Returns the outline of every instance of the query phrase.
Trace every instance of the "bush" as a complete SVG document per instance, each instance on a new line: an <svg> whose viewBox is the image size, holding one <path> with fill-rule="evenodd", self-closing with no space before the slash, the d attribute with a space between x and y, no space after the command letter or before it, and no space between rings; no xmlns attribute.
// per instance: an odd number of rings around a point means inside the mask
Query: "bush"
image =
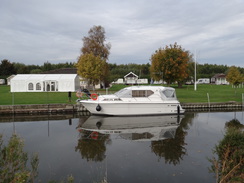
<svg viewBox="0 0 244 183"><path fill-rule="evenodd" d="M223 182L221 183L230 182L244 182L244 132L242 131L243 127L243 126L239 121L235 120L231 120L231 121L226 123L226 133L224 137L215 148L214 153L219 157L209 160L212 164L211 171L215 173L217 182Z"/></svg>
<svg viewBox="0 0 244 183"><path fill-rule="evenodd" d="M39 162L38 154L34 154L31 158L30 165L31 165L31 169L27 168L28 155L27 153L23 151L24 143L22 139L15 134L13 134L9 141L9 142L5 147L3 144L2 135L0 135L0 182L14 182L12 183L19 182L28 182L32 183L37 176L38 174L37 170Z"/></svg>

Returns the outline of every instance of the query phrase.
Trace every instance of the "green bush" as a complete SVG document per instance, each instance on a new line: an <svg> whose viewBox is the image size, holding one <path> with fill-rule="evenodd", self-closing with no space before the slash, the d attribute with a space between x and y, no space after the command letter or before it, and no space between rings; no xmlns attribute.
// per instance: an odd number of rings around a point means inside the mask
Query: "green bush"
<svg viewBox="0 0 244 183"><path fill-rule="evenodd" d="M237 120L230 120L232 121L226 123L226 133L224 137L215 148L212 152L217 155L217 158L213 157L215 158L209 159L212 164L210 171L215 173L216 178L217 182L227 183L234 182L232 183L240 182L244 182L244 133L242 130L244 126Z"/></svg>
<svg viewBox="0 0 244 183"><path fill-rule="evenodd" d="M23 183L28 182L33 183L38 174L37 170L39 162L38 154L34 154L31 158L30 164L31 166L30 170L27 166L28 156L28 154L27 153L23 151L24 145L24 143L22 139L15 134L13 134L9 141L9 143L5 146L4 147L3 142L2 135L0 135L0 182L7 183L11 182L14 183Z"/></svg>

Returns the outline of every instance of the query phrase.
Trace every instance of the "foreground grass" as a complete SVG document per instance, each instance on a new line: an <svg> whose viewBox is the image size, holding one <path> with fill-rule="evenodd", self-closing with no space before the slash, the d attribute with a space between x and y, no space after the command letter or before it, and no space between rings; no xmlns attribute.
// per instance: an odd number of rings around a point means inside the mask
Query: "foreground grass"
<svg viewBox="0 0 244 183"><path fill-rule="evenodd" d="M177 88L177 86L170 86L176 88L177 97L181 103L189 103L208 102L207 94L208 94L211 102L227 102L231 101L242 102L242 94L244 94L244 88L239 88L235 89L230 85L198 85L196 92L193 85L188 85L181 88ZM10 93L10 87L5 85L0 85L0 105L4 105L37 104L41 104L64 103L75 103L77 98L74 91L72 94L71 101L69 101L68 92L22 92ZM114 85L108 89L108 93L113 93L125 87L125 85ZM104 90L99 90L96 92L103 94L107 91Z"/></svg>

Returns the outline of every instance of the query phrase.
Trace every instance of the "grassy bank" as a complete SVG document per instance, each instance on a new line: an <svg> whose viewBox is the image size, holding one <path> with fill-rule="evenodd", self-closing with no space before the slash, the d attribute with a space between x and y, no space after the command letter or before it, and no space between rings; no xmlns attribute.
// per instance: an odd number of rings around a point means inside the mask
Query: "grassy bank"
<svg viewBox="0 0 244 183"><path fill-rule="evenodd" d="M10 105L15 104L13 105L22 104L42 104L61 103L69 103L68 92L21 92L11 93L10 91L10 87L8 86L0 86L0 105ZM72 93L71 103L72 102L74 103L77 98L75 95L75 93Z"/></svg>
<svg viewBox="0 0 244 183"><path fill-rule="evenodd" d="M193 84L189 86L184 86L184 88L176 88L177 98L181 101L179 102L188 103L208 102L208 96L206 95L209 95L210 102L227 102L231 101L242 102L242 93L244 93L244 88L234 88L233 89L231 85L197 85L197 89L195 92Z"/></svg>
<svg viewBox="0 0 244 183"><path fill-rule="evenodd" d="M235 94L235 89L228 85L197 85L197 91L194 91L194 85L186 85L182 88L178 88L175 86L171 86L176 88L177 97L179 101L185 103L189 103L208 102L207 92L210 98L210 102L227 102L231 101L242 102L242 95L244 92L244 88L237 88ZM10 87L5 85L0 85L0 105L34 104L40 104L63 103L70 103L68 96L68 92L22 92L10 93ZM108 90L109 93L113 93L126 86L124 85L115 85ZM71 103L75 103L77 98L74 91L71 98ZM105 93L105 90L98 90L97 93Z"/></svg>

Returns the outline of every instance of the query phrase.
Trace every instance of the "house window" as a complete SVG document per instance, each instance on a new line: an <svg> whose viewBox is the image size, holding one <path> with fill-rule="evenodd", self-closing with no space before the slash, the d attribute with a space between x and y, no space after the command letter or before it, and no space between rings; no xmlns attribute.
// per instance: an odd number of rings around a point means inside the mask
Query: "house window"
<svg viewBox="0 0 244 183"><path fill-rule="evenodd" d="M33 90L34 88L34 87L33 83L29 83L28 86L28 90Z"/></svg>
<svg viewBox="0 0 244 183"><path fill-rule="evenodd" d="M41 90L41 85L42 84L38 83L36 85L36 90Z"/></svg>

